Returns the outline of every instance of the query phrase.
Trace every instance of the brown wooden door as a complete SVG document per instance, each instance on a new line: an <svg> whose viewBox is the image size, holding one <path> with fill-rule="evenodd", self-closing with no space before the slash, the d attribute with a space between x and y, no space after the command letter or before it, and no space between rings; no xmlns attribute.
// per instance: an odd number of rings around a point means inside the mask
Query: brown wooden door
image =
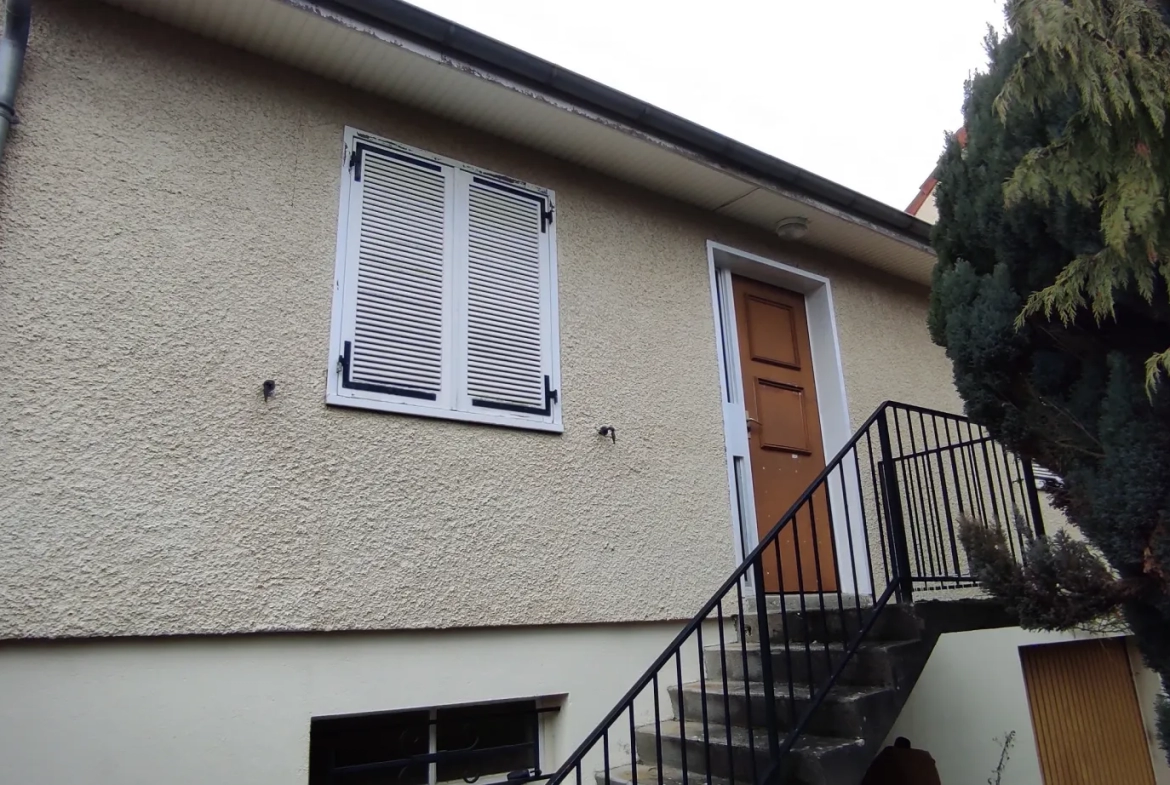
<svg viewBox="0 0 1170 785"><path fill-rule="evenodd" d="M1155 785L1150 754L1124 640L1116 638L1025 647L1020 652L1044 785Z"/></svg>
<svg viewBox="0 0 1170 785"><path fill-rule="evenodd" d="M733 291L746 414L749 425L749 449L758 533L762 540L825 466L804 297L799 294L748 279L733 276ZM779 540L779 560L773 547L765 561L765 587L768 592L836 590L837 584L828 501L824 492L816 494L813 504L803 506L794 524L789 524Z"/></svg>

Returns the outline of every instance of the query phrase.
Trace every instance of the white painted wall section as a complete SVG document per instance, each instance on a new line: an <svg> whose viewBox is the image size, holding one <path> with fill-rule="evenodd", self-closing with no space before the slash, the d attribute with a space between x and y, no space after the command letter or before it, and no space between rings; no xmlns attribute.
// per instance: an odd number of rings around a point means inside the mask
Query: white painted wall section
<svg viewBox="0 0 1170 785"><path fill-rule="evenodd" d="M119 640L0 645L0 783L99 785L126 783L289 785L307 783L311 717L540 696L565 696L560 712L546 716L542 761L548 769L562 762L597 724L678 631L678 623L500 630ZM697 662L686 662L687 677L694 675Z"/></svg>
<svg viewBox="0 0 1170 785"><path fill-rule="evenodd" d="M1019 652L1020 647L1086 638L1075 634L1032 632L1017 627L942 635L886 743L891 745L897 736L909 738L914 747L928 750L937 762L941 781L947 785L985 785L998 763L1002 744L996 741L1010 731L1016 731L1015 741L1002 780L1005 785L1043 785ZM1152 731L1152 707L1158 691L1157 677L1131 656L1138 696L1142 708L1158 785L1170 784L1170 768L1159 750Z"/></svg>

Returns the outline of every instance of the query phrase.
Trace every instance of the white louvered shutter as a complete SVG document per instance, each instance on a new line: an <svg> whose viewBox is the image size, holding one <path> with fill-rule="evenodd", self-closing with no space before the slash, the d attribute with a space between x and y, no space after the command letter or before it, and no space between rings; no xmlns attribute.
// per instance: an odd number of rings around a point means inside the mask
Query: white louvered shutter
<svg viewBox="0 0 1170 785"><path fill-rule="evenodd" d="M462 367L456 370L460 385L460 405L471 411L509 413L513 416L553 421L557 395L552 377L552 311L549 221L552 209L545 195L510 184L504 184L467 172L459 172L461 232L459 285L461 296L459 344Z"/></svg>
<svg viewBox="0 0 1170 785"><path fill-rule="evenodd" d="M352 183L346 270L346 300L342 330L341 387L350 395L384 397L447 408L451 405L450 375L454 175L453 168L398 153L359 145Z"/></svg>

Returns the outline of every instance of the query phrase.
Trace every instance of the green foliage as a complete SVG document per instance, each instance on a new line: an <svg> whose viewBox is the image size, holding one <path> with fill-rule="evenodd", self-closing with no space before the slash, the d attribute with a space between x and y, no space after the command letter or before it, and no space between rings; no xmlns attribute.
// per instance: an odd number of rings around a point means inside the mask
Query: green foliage
<svg viewBox="0 0 1170 785"><path fill-rule="evenodd" d="M959 536L970 561L973 574L992 595L1002 600L1007 608L1018 616L1021 627L1033 630L1064 630L1088 627L1112 616L1129 597L1133 587L1125 581L1117 578L1110 569L1085 543L1060 532L1051 537L1032 537L1030 528L1021 521L1016 521L1018 530L1027 538L1024 563L1018 563L1010 550L1004 528L998 525L992 526L971 518L962 518Z"/></svg>
<svg viewBox="0 0 1170 785"><path fill-rule="evenodd" d="M1156 707L1156 730L1160 745L1164 751L1170 748L1170 701L1164 693L1158 697L1158 701Z"/></svg>
<svg viewBox="0 0 1170 785"><path fill-rule="evenodd" d="M1012 0L1008 34L988 37L989 70L969 81L964 108L966 146L948 137L938 170L938 219L932 241L938 254L928 319L931 335L952 361L955 383L969 415L1014 450L1063 478L1050 497L1105 563L1097 567L1074 547L1053 537L1034 575L987 573L987 583L1015 593L1022 614L1039 626L1077 625L1097 609L1119 607L1146 660L1170 688L1170 385L1146 385L1170 360L1170 292L1164 258L1170 239L1166 200L1170 178L1170 146L1156 131L1166 120L1153 105L1164 100L1170 81L1148 85L1149 76L1165 66L1166 34L1147 2L1136 0ZM1088 589L1097 581L1117 591L1098 601ZM1093 48L1112 45L1112 55ZM1080 584L1067 578L1079 569Z"/></svg>
<svg viewBox="0 0 1170 785"><path fill-rule="evenodd" d="M1066 199L1099 213L1101 248L1082 252L1068 262L1051 284L1030 294L1018 320L1038 312L1071 324L1088 308L1098 322L1116 317L1115 291L1133 290L1148 303L1165 293L1158 284L1170 277L1170 218L1166 196L1170 186L1170 149L1163 140L1170 104L1170 28L1163 22L1162 9L1148 0L1008 0L1008 26L1027 51L1012 67L993 105L1001 122L1020 108L1038 114L1060 111L1072 96L1076 102L1054 134L1026 152L1003 187L1008 206L1030 201L1043 205ZM1147 360L1147 385L1154 387L1163 369L1170 370L1170 350L1150 354Z"/></svg>

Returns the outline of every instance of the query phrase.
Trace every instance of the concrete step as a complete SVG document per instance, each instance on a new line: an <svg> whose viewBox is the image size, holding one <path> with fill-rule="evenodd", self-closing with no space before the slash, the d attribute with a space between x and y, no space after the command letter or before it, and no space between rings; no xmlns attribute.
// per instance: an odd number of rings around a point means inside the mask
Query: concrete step
<svg viewBox="0 0 1170 785"><path fill-rule="evenodd" d="M838 680L839 685L899 686L920 670L920 665L911 670L905 665L926 658L927 646L921 641L864 642L846 664ZM790 642L786 650L781 639L773 644L771 655L774 682L786 686L790 676L796 684L823 684L841 662L845 651L844 643L803 642ZM707 647L704 653L705 674L709 680L721 682L725 672L729 682L763 681L763 659L758 643L730 643L721 651L719 645Z"/></svg>
<svg viewBox="0 0 1170 785"><path fill-rule="evenodd" d="M844 594L839 597L833 592L822 594L814 593L802 593L770 594L766 595L766 607L770 610L776 610L782 605L790 610L813 609L825 608L830 609L854 609L858 607L867 608L874 604L872 599L869 595L860 596ZM754 596L750 594L744 598L745 612L754 612L756 600Z"/></svg>
<svg viewBox="0 0 1170 785"><path fill-rule="evenodd" d="M887 733L899 710L897 692L892 688L849 685L835 685L806 725L806 732L815 735L852 739ZM707 682L704 690L698 682L683 685L681 694L676 686L667 688L677 718L681 717L688 726L693 723L702 726L704 706L708 725L728 724L739 727L762 727L765 723L767 702L763 683L730 682L725 692L721 682ZM774 688L776 714L779 727L784 730L792 728L811 704L809 687L796 685L790 689L786 686Z"/></svg>
<svg viewBox="0 0 1170 785"><path fill-rule="evenodd" d="M646 726L635 730L635 747L642 762L656 768L660 746L663 766L682 772L685 751L686 767L690 783L694 785L704 782L706 775L743 782L759 782L770 769L769 744L764 730L750 731L746 728L708 725L706 738L701 724L685 723L685 738L677 721L661 722L661 739L656 741L654 725ZM774 782L786 785L834 785L854 781L857 770L863 771L868 762L864 741L858 739L824 738L805 734L785 759L784 770ZM657 785L657 779L649 781Z"/></svg>
<svg viewBox="0 0 1170 785"><path fill-rule="evenodd" d="M849 640L861 629L874 611L870 608L830 608L807 607L803 610L789 608L791 597L776 597L773 603L769 597L767 617L771 640L774 646L778 643L811 641L829 643L843 643ZM880 610L867 637L867 641L907 641L920 639L922 632L922 623L911 607L889 604ZM747 608L740 624L745 641L758 642L758 616L754 610L754 603L750 603L753 607L750 613Z"/></svg>
<svg viewBox="0 0 1170 785"><path fill-rule="evenodd" d="M624 766L616 767L609 771L598 771L595 777L597 785L731 785L732 780L690 770L684 774L683 770L664 765L660 766L653 763L634 766Z"/></svg>

